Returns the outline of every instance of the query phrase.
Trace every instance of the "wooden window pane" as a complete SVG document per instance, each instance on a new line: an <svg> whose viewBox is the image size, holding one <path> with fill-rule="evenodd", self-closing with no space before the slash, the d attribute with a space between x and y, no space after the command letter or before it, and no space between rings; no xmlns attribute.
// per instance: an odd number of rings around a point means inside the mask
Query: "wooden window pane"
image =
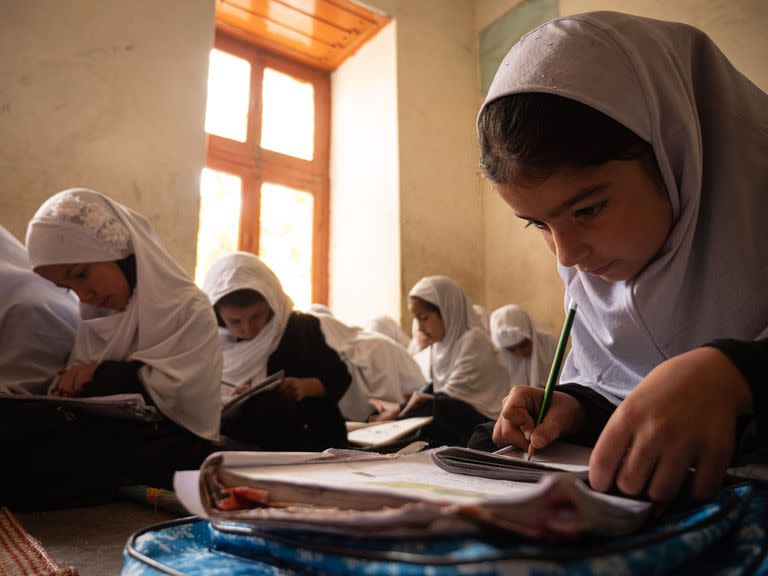
<svg viewBox="0 0 768 576"><path fill-rule="evenodd" d="M314 106L314 86L310 83L301 81L293 77L270 68L265 68L263 77L262 100L262 128L260 144L262 148L306 160L312 160L314 155L315 111Z"/></svg>
<svg viewBox="0 0 768 576"><path fill-rule="evenodd" d="M205 129L208 133L245 143L247 137L251 66L249 61L216 49L210 51Z"/></svg>
<svg viewBox="0 0 768 576"><path fill-rule="evenodd" d="M284 290L293 300L297 308L306 309L312 302L312 259L314 198L310 193L270 183L264 183L261 188L259 256L274 272L280 280Z"/></svg>
<svg viewBox="0 0 768 576"><path fill-rule="evenodd" d="M205 168L202 172L201 180L199 224L195 281L201 287L205 274L212 264L221 257L238 249L241 202L242 180L237 175Z"/></svg>

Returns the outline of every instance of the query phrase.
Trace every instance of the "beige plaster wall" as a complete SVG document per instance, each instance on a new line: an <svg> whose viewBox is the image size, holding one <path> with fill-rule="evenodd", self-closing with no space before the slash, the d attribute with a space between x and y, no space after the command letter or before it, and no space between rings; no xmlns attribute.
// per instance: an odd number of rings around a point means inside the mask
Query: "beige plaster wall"
<svg viewBox="0 0 768 576"><path fill-rule="evenodd" d="M468 0L372 0L367 2L394 17L397 22L397 84L401 268L401 291L404 296L423 275L444 274L454 277L474 300L482 304L484 293L483 200L476 168L477 153L474 132L474 118L477 106L478 71L476 34L473 27L473 3ZM402 297L402 324L409 329L410 317L406 310L407 298Z"/></svg>
<svg viewBox="0 0 768 576"><path fill-rule="evenodd" d="M22 240L28 220L47 197L63 189L78 186L94 188L147 215L169 251L191 275L194 266L198 213L198 180L205 156L204 114L208 59L214 32L213 0L66 0L34 0L4 3L0 23L0 153L0 223Z"/></svg>
<svg viewBox="0 0 768 576"><path fill-rule="evenodd" d="M554 332L559 331L563 318L563 287L555 268L555 259L547 250L537 231L524 227L485 182L483 183L486 269L485 284L485 297L490 309L511 301L528 309L539 322ZM559 13L563 15L595 10L615 10L655 18L685 22L700 28L709 34L736 66L764 90L768 91L768 67L764 66L768 53L768 36L764 33L768 22L768 3L761 0L619 0L559 0ZM477 0L475 4L475 21L477 32L518 4L520 0Z"/></svg>
<svg viewBox="0 0 768 576"><path fill-rule="evenodd" d="M398 319L401 305L400 275L401 269L397 106L396 24L393 20L332 74L331 182L329 284L329 306L341 321L358 325L377 315L386 314Z"/></svg>

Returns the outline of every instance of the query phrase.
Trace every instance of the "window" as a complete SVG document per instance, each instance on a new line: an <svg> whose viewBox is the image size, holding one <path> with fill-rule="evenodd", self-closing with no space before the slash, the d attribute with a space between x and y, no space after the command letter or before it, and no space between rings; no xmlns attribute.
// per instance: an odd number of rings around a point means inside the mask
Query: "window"
<svg viewBox="0 0 768 576"><path fill-rule="evenodd" d="M257 253L277 275L298 308L307 308L311 302L327 302L328 233L328 173L330 86L329 74L286 59L218 32L215 49L211 51L205 128L209 135L206 167L201 178L200 226L198 239L196 280L200 285L207 269L223 254L237 249Z"/></svg>

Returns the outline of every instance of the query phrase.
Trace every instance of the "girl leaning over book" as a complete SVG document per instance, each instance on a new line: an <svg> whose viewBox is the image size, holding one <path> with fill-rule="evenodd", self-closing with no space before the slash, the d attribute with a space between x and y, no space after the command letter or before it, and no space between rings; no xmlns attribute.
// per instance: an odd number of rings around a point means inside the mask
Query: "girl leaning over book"
<svg viewBox="0 0 768 576"><path fill-rule="evenodd" d="M419 329L426 339L431 351L430 369L431 385L427 390L433 392L434 399L417 408L409 409L408 416L432 415L435 420L420 434L432 444L466 445L475 426L498 417L502 401L509 389L507 374L469 299L457 283L445 276L423 277L409 292L409 309L418 323ZM379 420L396 418L400 413L386 413Z"/></svg>
<svg viewBox="0 0 768 576"><path fill-rule="evenodd" d="M234 393L241 393L267 376L283 370L286 376L281 386L249 397L232 418L226 418L222 423L223 432L228 436L266 450L317 450L346 446L346 428L337 403L350 385L350 376L343 361L326 343L316 317L293 310L293 302L283 290L279 279L258 257L250 253L238 252L220 258L205 275L204 288L215 310L219 326L219 335L224 357L223 385L234 389Z"/></svg>
<svg viewBox="0 0 768 576"><path fill-rule="evenodd" d="M766 355L768 351L768 237L764 220L768 209L768 96L741 74L703 32L687 25L609 12L597 12L558 18L528 33L513 47L500 66L478 118L482 170L518 218L533 226L556 256L567 296L579 306L571 336L573 344L545 419L534 430L534 421L543 393L532 387L515 387L506 401L493 436L495 444L542 448L558 437L579 436L596 440L589 471L590 484L599 491L616 488L629 495L645 494L656 500L671 499L686 485L694 498L708 498L717 491L730 464L748 456L741 425L754 415L759 453L748 457L766 462Z"/></svg>
<svg viewBox="0 0 768 576"><path fill-rule="evenodd" d="M29 261L35 272L53 284L72 290L80 300L81 318L70 359L62 368L50 393L68 397L139 393L160 412L160 422L132 422L82 414L59 429L54 421L36 417L35 431L20 435L19 451L28 455L27 461L20 463L19 470L30 470L30 461L60 464L69 471L63 478L74 492L92 485L96 491L107 490L116 477L127 476L142 483L170 487L174 469L199 465L219 435L219 383L221 371L221 354L215 332L215 319L205 296L160 245L145 217L94 191L74 188L57 194L44 203L28 225L27 242ZM23 416L14 413L12 420L18 424Z"/></svg>

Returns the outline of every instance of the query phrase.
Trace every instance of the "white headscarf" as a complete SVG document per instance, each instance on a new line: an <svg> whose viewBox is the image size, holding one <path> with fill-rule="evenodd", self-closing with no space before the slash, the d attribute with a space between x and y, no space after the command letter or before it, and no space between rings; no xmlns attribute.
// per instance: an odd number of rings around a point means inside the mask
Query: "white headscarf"
<svg viewBox="0 0 768 576"><path fill-rule="evenodd" d="M214 315L208 300L160 245L144 217L99 193L84 189L71 189L55 195L43 204L30 222L27 233L28 252L31 266L113 261L135 254L137 280L131 300L124 311L110 313L81 304L82 316L69 364L114 361L142 361L139 376L159 410L173 421L201 437L211 439L218 438L220 415L219 386L221 370L221 353L216 339Z"/></svg>
<svg viewBox="0 0 768 576"><path fill-rule="evenodd" d="M489 338L481 327L479 319L468 297L454 281L444 276L423 277L410 291L409 297L418 297L439 308L445 330L443 338L431 345L431 374L435 392L442 392L465 402L489 418L498 418L502 400L509 390L506 372Z"/></svg>
<svg viewBox="0 0 768 576"><path fill-rule="evenodd" d="M409 347L411 341L396 321L388 315L381 315L373 318L365 323L364 328L367 331L379 333L390 338L405 348Z"/></svg>
<svg viewBox="0 0 768 576"><path fill-rule="evenodd" d="M45 394L59 370L65 366L73 346L79 315L76 300L65 290L55 286L32 271L24 246L4 228L0 225L0 340L4 343L0 347L0 393L14 393Z"/></svg>
<svg viewBox="0 0 768 576"><path fill-rule="evenodd" d="M273 316L260 332L252 340L240 340L223 327L219 327L219 337L224 357L223 381L235 386L248 382L256 382L266 377L268 358L277 348L283 336L288 320L293 309L293 302L283 290L279 280L272 271L256 255L245 252L237 252L221 258L213 264L206 274L203 287L213 306L226 295L239 290L246 289L256 291L262 295L273 312Z"/></svg>
<svg viewBox="0 0 768 576"><path fill-rule="evenodd" d="M398 403L403 401L403 395L423 387L425 381L417 364L407 350L390 338L382 334L347 325L333 317L321 314L318 317L323 335L329 347L335 350L346 364L351 376L350 386L338 403L341 412L346 420L364 421L371 412L370 399L374 398Z"/></svg>
<svg viewBox="0 0 768 576"><path fill-rule="evenodd" d="M482 306L474 304L473 309L477 315L480 326L489 337L491 333L490 330L490 315L488 311Z"/></svg>
<svg viewBox="0 0 768 576"><path fill-rule="evenodd" d="M539 329L526 311L515 305L510 304L499 308L490 315L491 340L500 352L507 365L511 386L518 385L528 385L536 387L545 387L557 345L557 339L552 335ZM526 339L531 341L531 355L527 357L521 357L514 354L505 348L522 343Z"/></svg>
<svg viewBox="0 0 768 576"><path fill-rule="evenodd" d="M572 332L572 350L566 361L560 381L587 384L618 404L656 364L717 338L755 340L768 328L768 227L764 224L768 208L768 96L737 71L704 33L684 24L657 21L619 13L599 12L559 18L525 35L504 59L491 86L486 103L510 93L543 92L571 98L603 112L651 143L673 207L673 227L658 257L633 281L611 283L572 268L559 268L566 285L565 303L572 297L579 306Z"/></svg>

